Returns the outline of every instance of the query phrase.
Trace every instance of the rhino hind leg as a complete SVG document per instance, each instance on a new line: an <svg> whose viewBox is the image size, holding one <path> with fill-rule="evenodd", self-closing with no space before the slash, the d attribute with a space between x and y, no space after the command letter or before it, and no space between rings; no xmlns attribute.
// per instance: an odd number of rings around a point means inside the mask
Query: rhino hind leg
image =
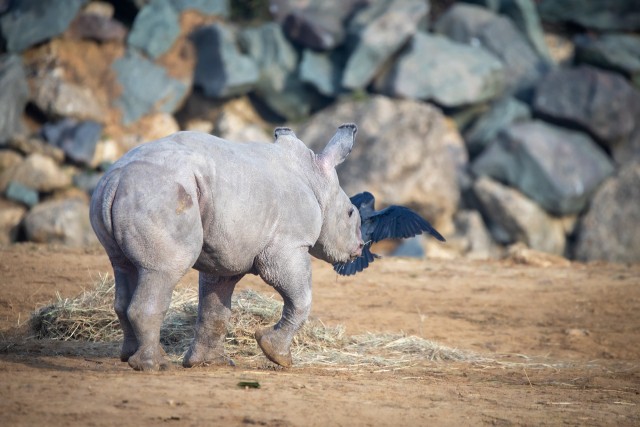
<svg viewBox="0 0 640 427"><path fill-rule="evenodd" d="M219 277L201 272L199 276L199 300L195 336L183 360L183 367L218 365L227 365L234 366L233 362L226 354L224 347L224 342L227 332L227 328L231 312L231 298L236 284L244 276Z"/></svg>
<svg viewBox="0 0 640 427"><path fill-rule="evenodd" d="M165 315L169 307L173 289L184 273L175 270L163 271L153 271L140 268L138 272L138 283L127 310L127 316L137 340L138 348L127 360L132 369L145 371L150 370L164 370L170 366L165 358L166 354L160 344L160 329Z"/></svg>
<svg viewBox="0 0 640 427"><path fill-rule="evenodd" d="M284 304L281 318L276 325L255 331L255 339L267 358L273 362L284 367L291 367L293 363L290 349L293 338L307 319L311 308L311 265L309 255L306 249L301 249L297 256L285 256L280 259L270 259L265 269L261 271L261 275L264 280L276 289L283 299Z"/></svg>
<svg viewBox="0 0 640 427"><path fill-rule="evenodd" d="M132 297L137 285L138 277L138 273L134 266L129 263L114 263L115 291L115 297L114 308L120 323L124 338L120 356L121 361L126 362L138 350L138 342L133 327L130 322L127 313Z"/></svg>

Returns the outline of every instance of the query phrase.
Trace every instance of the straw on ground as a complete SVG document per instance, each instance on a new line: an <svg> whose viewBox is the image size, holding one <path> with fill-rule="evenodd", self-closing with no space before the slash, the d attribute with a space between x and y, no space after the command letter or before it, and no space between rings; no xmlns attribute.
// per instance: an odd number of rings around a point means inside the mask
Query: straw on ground
<svg viewBox="0 0 640 427"><path fill-rule="evenodd" d="M427 361L451 360L456 361L482 362L488 359L472 353L449 348L422 338L400 334L383 334L369 333L347 337L344 326L328 326L316 319L310 319L296 337L291 348L296 365L314 365L377 366L383 368L400 368ZM37 337L65 340L81 340L94 342L115 341L122 339L119 324L113 308L114 283L112 278L103 275L96 285L75 298L59 298L54 303L38 310L32 317L31 324ZM236 293L232 303L232 317L226 339L226 349L230 357L255 359L264 357L253 337L255 330L266 325L272 325L279 319L283 303L253 291L246 290ZM186 288L175 291L161 331L161 341L172 360L178 362L188 347L193 337L195 321L197 314L197 291Z"/></svg>

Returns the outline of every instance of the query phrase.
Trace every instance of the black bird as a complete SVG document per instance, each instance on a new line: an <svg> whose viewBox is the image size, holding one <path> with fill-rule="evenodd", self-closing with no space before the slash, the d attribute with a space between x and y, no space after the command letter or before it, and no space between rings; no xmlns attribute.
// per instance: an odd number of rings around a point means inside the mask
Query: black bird
<svg viewBox="0 0 640 427"><path fill-rule="evenodd" d="M367 268L370 263L380 256L369 251L372 243L391 238L408 238L426 232L440 241L445 241L441 234L432 227L430 223L408 208L401 206L393 205L379 211L374 209L375 199L370 192L362 192L350 198L351 202L358 208L361 219L361 232L362 238L365 243L362 251L362 255L353 261L346 263L337 263L333 265L335 272L346 276L353 275Z"/></svg>

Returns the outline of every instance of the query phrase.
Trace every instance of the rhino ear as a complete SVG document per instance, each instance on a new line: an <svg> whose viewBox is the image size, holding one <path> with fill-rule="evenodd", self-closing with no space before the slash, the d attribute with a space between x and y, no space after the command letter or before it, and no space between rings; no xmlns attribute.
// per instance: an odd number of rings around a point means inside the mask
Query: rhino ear
<svg viewBox="0 0 640 427"><path fill-rule="evenodd" d="M340 126L335 134L331 139L322 152L318 156L318 163L325 169L335 168L338 165L344 161L351 151L355 140L355 136L357 132L357 125L350 123Z"/></svg>
<svg viewBox="0 0 640 427"><path fill-rule="evenodd" d="M274 137L276 141L281 137L286 136L292 136L293 138L297 138L294 132L290 128L286 127L276 127L274 131Z"/></svg>

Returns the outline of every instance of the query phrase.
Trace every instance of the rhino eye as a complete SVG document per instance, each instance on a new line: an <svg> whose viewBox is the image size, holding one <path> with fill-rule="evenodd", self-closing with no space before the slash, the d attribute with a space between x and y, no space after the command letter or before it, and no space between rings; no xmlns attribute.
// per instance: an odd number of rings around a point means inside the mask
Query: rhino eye
<svg viewBox="0 0 640 427"><path fill-rule="evenodd" d="M354 209L355 208L350 208L348 212L348 216L351 217L353 215Z"/></svg>

